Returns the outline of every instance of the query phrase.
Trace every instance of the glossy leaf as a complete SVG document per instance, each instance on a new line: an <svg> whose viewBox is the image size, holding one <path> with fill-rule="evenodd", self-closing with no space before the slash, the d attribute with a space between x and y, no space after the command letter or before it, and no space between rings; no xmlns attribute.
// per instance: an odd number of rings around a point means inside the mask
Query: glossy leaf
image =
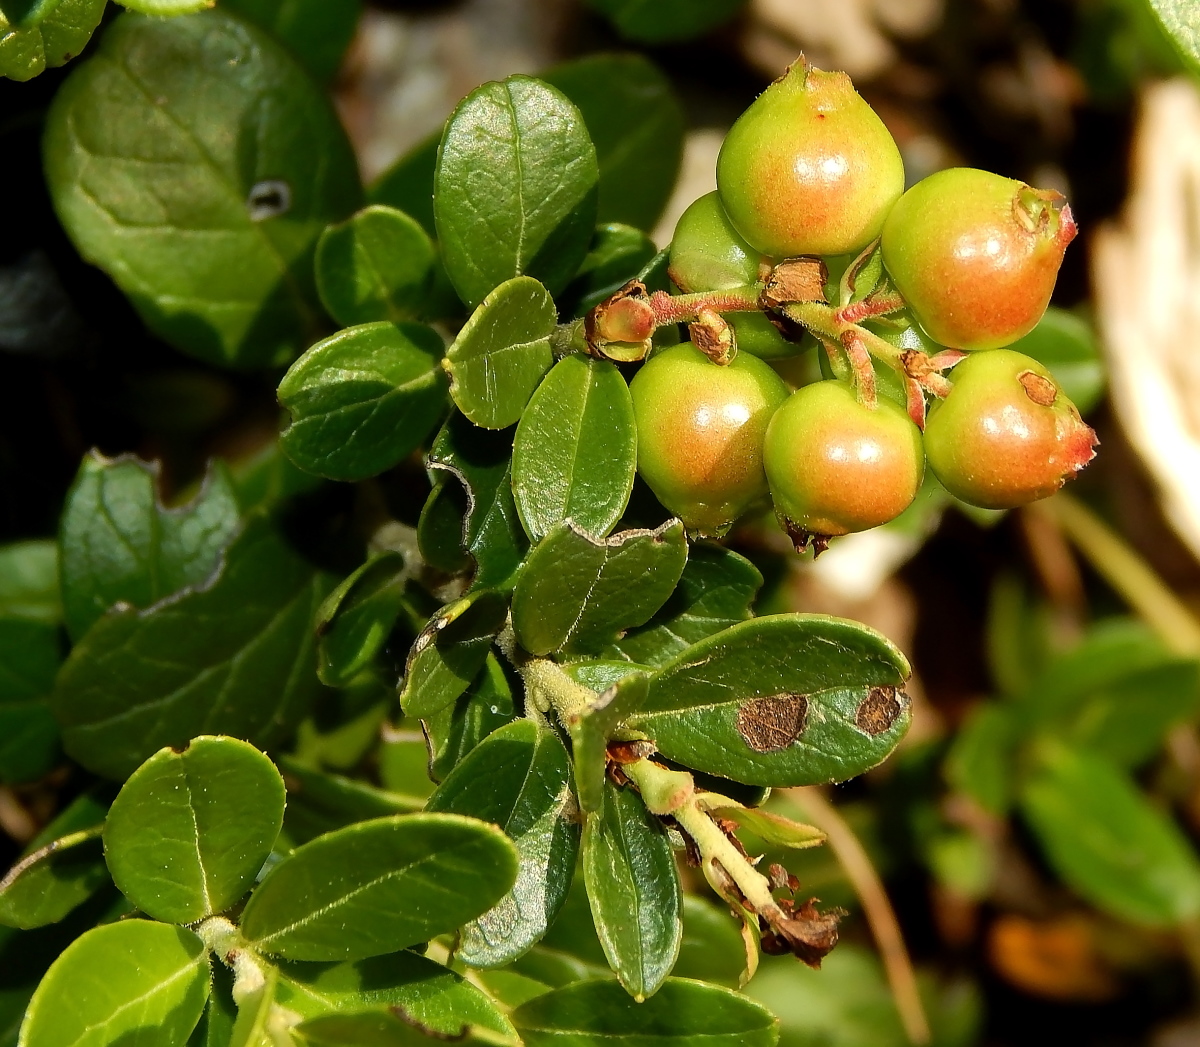
<svg viewBox="0 0 1200 1047"><path fill-rule="evenodd" d="M748 784L780 786L848 780L878 763L899 744L911 717L909 698L900 689L910 673L904 656L881 635L857 623L819 615L786 614L758 618L736 625L689 647L652 675L647 703L629 723L649 734L666 757L692 767Z"/></svg>
<svg viewBox="0 0 1200 1047"><path fill-rule="evenodd" d="M1139 925L1161 928L1177 924L1200 914L1200 861L1190 843L1173 821L1143 795L1127 775L1099 756L1055 746L1042 752L1037 768L1023 786L1020 796L1021 810L1038 837L1052 866L1074 890L1102 910Z"/></svg>
<svg viewBox="0 0 1200 1047"><path fill-rule="evenodd" d="M221 0L222 5L272 32L317 79L324 82L332 79L341 62L342 56L352 40L361 11L361 0L339 0L335 4L324 0Z"/></svg>
<svg viewBox="0 0 1200 1047"><path fill-rule="evenodd" d="M479 87L460 103L448 121L439 150L435 180L434 213L446 269L458 293L468 305L475 306L506 280L525 274L539 279L553 294L562 291L584 258L595 222L598 173L596 154L579 110L558 90L527 76L517 75Z"/></svg>
<svg viewBox="0 0 1200 1047"><path fill-rule="evenodd" d="M648 693L648 677L646 673L637 672L624 677L607 688L585 709L576 715L567 717L566 724L571 737L577 789L580 807L586 812L599 810L603 803L606 768L606 747L614 731L642 706Z"/></svg>
<svg viewBox="0 0 1200 1047"><path fill-rule="evenodd" d="M172 1047L185 1042L200 1018L209 990L209 966L207 952L199 937L186 929L139 919L110 924L89 930L66 948L43 977L27 1010L20 1037L21 1047L62 1047L67 1044L110 1045L134 1043L148 1047Z"/></svg>
<svg viewBox="0 0 1200 1047"><path fill-rule="evenodd" d="M428 717L448 706L464 692L483 666L493 638L503 626L507 611L507 601L495 592L480 590L449 604L433 616L417 638L409 654L400 695L401 704L406 715L421 718Z"/></svg>
<svg viewBox="0 0 1200 1047"><path fill-rule="evenodd" d="M423 956L403 951L350 963L322 964L282 963L277 1002L307 1019L331 1012L359 1012L369 1010L389 1010L402 1016L406 1021L442 1036L456 1037L464 1028L477 1027L508 1037L515 1035L510 1022L486 995L460 975Z"/></svg>
<svg viewBox="0 0 1200 1047"><path fill-rule="evenodd" d="M685 121L683 110L667 77L650 61L638 54L596 54L559 65L542 74L542 79L561 90L580 110L596 150L599 167L598 222L622 223L644 230L653 230L675 186L682 158Z"/></svg>
<svg viewBox="0 0 1200 1047"><path fill-rule="evenodd" d="M270 35L218 9L168 20L126 14L108 29L96 54L62 85L50 110L45 141L46 176L58 215L82 255L114 277L152 331L182 350L217 365L240 367L277 366L293 358L321 326L311 266L315 241L326 225L352 212L362 199L355 160L328 99Z"/></svg>
<svg viewBox="0 0 1200 1047"><path fill-rule="evenodd" d="M32 620L54 625L62 620L62 612L58 572L58 543L53 540L32 540L0 546L0 617Z"/></svg>
<svg viewBox="0 0 1200 1047"><path fill-rule="evenodd" d="M512 480L515 505L527 534L535 543L568 517L582 530L599 537L607 535L623 514L632 490L637 458L636 431L632 401L626 381L613 363L572 354L558 362L534 392L518 423L513 445Z"/></svg>
<svg viewBox="0 0 1200 1047"><path fill-rule="evenodd" d="M328 583L278 537L265 518L255 517L228 548L222 568L210 586L144 611L116 608L95 624L71 653L58 678L51 708L62 727L65 749L87 768L108 777L123 778L164 745L182 746L199 734L216 732L238 736L265 746L296 722L316 691L312 623Z"/></svg>
<svg viewBox="0 0 1200 1047"><path fill-rule="evenodd" d="M447 354L446 366L451 378L450 394L463 414L475 425L500 430L517 422L528 400L553 361L549 337L558 322L554 302L546 288L532 277L516 276L491 290L464 325Z"/></svg>
<svg viewBox="0 0 1200 1047"><path fill-rule="evenodd" d="M456 958L472 967L499 967L508 963L540 939L561 907L573 876L580 834L575 817L570 759L557 735L525 718L494 731L461 760L427 802L426 811L468 815L499 826L515 843L519 858L518 876L512 890L488 911L462 929Z"/></svg>
<svg viewBox="0 0 1200 1047"><path fill-rule="evenodd" d="M439 782L470 752L490 734L512 720L515 714L512 690L501 664L493 653L488 653L483 670L468 689L454 704L425 719L423 726L429 753L428 773Z"/></svg>
<svg viewBox="0 0 1200 1047"><path fill-rule="evenodd" d="M1095 331L1088 322L1072 312L1051 305L1034 329L1009 347L1039 361L1048 367L1063 391L1085 415L1092 410L1101 398L1106 384L1106 374Z"/></svg>
<svg viewBox="0 0 1200 1047"><path fill-rule="evenodd" d="M22 19L21 25L16 25L0 10L0 76L17 81L28 81L48 68L56 68L64 65L79 54L87 44L102 19L108 0L61 0L48 11L42 10L52 5L41 5L38 19Z"/></svg>
<svg viewBox="0 0 1200 1047"><path fill-rule="evenodd" d="M371 203L385 205L402 211L414 218L431 237L437 236L433 203L437 157L442 135L440 130L418 144L398 159L372 183L368 190L368 197Z"/></svg>
<svg viewBox="0 0 1200 1047"><path fill-rule="evenodd" d="M513 886L518 868L515 848L498 829L467 818L444 814L414 814L363 822L312 840L274 867L250 897L242 917L241 930L253 947L269 954L303 960L354 960L396 951L453 930L487 911Z"/></svg>
<svg viewBox="0 0 1200 1047"><path fill-rule="evenodd" d="M605 539L594 539L568 520L554 528L531 552L513 593L512 620L519 642L527 651L540 656L556 650L596 651L614 642L622 631L645 623L664 603L677 584L687 559L687 542L681 522L673 519L655 530L624 531Z"/></svg>
<svg viewBox="0 0 1200 1047"><path fill-rule="evenodd" d="M432 242L419 223L401 211L380 205L368 206L344 222L329 226L319 239L315 257L317 288L326 310L342 327L379 321L399 322L421 318L424 293L431 279L436 253Z"/></svg>
<svg viewBox="0 0 1200 1047"><path fill-rule="evenodd" d="M281 436L282 446L293 462L310 473L348 482L377 475L406 458L425 438L445 409L446 377L441 367L443 339L426 325L379 322L349 328L315 345L291 366L277 390L280 402L291 414L291 423Z"/></svg>
<svg viewBox="0 0 1200 1047"><path fill-rule="evenodd" d="M633 789L620 789L605 781L601 808L588 815L584 831L583 870L597 935L609 963L626 991L639 1001L654 995L672 970L678 955L682 936L681 891L675 859L661 823L649 814L640 796Z"/></svg>
<svg viewBox="0 0 1200 1047"><path fill-rule="evenodd" d="M498 586L510 579L522 561L529 545L516 512L511 482L512 432L489 432L473 425L455 410L434 439L426 463L432 477L449 476L434 489L418 527L418 538L423 554L440 565L448 563L450 570L466 568L460 561L456 569L455 555L475 561L474 586ZM452 532L454 518L458 519L459 539L451 549L446 539ZM430 555L434 545L442 556Z"/></svg>
<svg viewBox="0 0 1200 1047"><path fill-rule="evenodd" d="M160 467L129 456L109 460L93 450L84 459L67 499L60 526L61 574L66 626L77 641L99 617L119 602L144 609L186 587L199 587L212 576L223 550L239 526L239 510L228 474L221 465L212 465L198 494L186 505L168 509L159 502L156 491Z"/></svg>
<svg viewBox="0 0 1200 1047"><path fill-rule="evenodd" d="M629 631L615 643L612 652L639 664L657 666L664 665L690 645L749 618L751 605L763 581L761 573L751 562L724 546L708 543L695 543L690 547L688 560L675 591L668 600L646 625Z"/></svg>
<svg viewBox="0 0 1200 1047"><path fill-rule="evenodd" d="M572 282L559 298L560 310L564 315L584 316L589 310L615 293L636 277L657 252L656 246L647 234L632 226L618 223L610 223L597 227L589 250Z"/></svg>
<svg viewBox="0 0 1200 1047"><path fill-rule="evenodd" d="M744 0L586 0L590 5L610 19L621 34L632 40L650 44L690 39L701 35L730 20L743 5Z"/></svg>
<svg viewBox="0 0 1200 1047"><path fill-rule="evenodd" d="M1176 48L1193 70L1200 70L1200 11L1188 0L1147 0L1149 6Z"/></svg>
<svg viewBox="0 0 1200 1047"><path fill-rule="evenodd" d="M191 923L229 908L249 889L271 851L283 822L285 791L281 775L268 758L252 746L235 738L200 736L182 751L166 748L152 756L128 778L110 809L104 830L105 858L115 883L138 908L155 919L175 923Z"/></svg>
<svg viewBox="0 0 1200 1047"><path fill-rule="evenodd" d="M730 990L683 979L669 979L654 997L640 1004L625 993L615 981L583 981L538 997L518 1007L511 1017L527 1047L614 1047L621 1044L638 1047L773 1047L778 1041L777 1021L759 1005Z"/></svg>
<svg viewBox="0 0 1200 1047"><path fill-rule="evenodd" d="M385 552L368 560L334 589L319 609L317 617L318 649L318 675L327 686L345 686L359 673L371 665L385 644L404 606L404 585L407 575L403 556L395 552Z"/></svg>

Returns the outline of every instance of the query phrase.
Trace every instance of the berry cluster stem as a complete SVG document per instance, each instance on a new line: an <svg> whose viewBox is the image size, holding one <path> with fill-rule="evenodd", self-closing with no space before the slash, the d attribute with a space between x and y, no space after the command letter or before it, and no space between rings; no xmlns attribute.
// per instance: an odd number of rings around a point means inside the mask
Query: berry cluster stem
<svg viewBox="0 0 1200 1047"><path fill-rule="evenodd" d="M663 291L656 291L650 296L649 303L658 325L683 322L697 319L703 311L710 310L717 313L736 312L752 312L760 310L759 301L764 285L760 283L723 290L692 293L673 296Z"/></svg>

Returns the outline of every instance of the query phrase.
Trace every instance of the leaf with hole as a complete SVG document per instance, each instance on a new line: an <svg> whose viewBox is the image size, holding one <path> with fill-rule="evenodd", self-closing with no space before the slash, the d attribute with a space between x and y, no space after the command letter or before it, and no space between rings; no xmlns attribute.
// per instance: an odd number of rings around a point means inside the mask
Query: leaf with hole
<svg viewBox="0 0 1200 1047"><path fill-rule="evenodd" d="M334 687L345 686L359 673L371 666L383 648L404 607L404 587L407 577L404 556L395 552L383 552L367 561L333 590L318 611L316 626L318 637L318 675L326 685Z"/></svg>

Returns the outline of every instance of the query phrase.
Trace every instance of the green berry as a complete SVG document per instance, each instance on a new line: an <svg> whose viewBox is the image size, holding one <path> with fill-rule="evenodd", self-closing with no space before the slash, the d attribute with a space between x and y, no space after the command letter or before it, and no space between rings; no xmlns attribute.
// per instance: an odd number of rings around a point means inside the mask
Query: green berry
<svg viewBox="0 0 1200 1047"><path fill-rule="evenodd" d="M759 280L764 266L768 272L772 262L752 248L731 225L716 191L701 197L688 207L677 223L670 249L670 275L676 286L686 293L721 290L753 284ZM725 318L733 327L738 349L763 359L790 357L801 351L802 346L786 339L765 314L758 312L728 313Z"/></svg>
<svg viewBox="0 0 1200 1047"><path fill-rule="evenodd" d="M767 476L778 516L789 530L806 536L831 537L864 530L891 521L912 503L922 482L924 461L921 433L901 406L882 397L873 409L860 404L850 383L826 380L798 389L776 413L768 429L764 451Z"/></svg>
<svg viewBox="0 0 1200 1047"><path fill-rule="evenodd" d="M692 534L716 537L726 532L733 521L767 493L762 447L770 417L787 396L787 387L769 366L751 355L740 354L727 367L714 364L688 342L656 353L630 382L637 427L639 473L664 506L681 519Z"/></svg>
<svg viewBox="0 0 1200 1047"><path fill-rule="evenodd" d="M887 214L904 189L904 172L900 154L887 128L856 91L846 73L822 71L808 67L802 59L770 86L739 118L725 139L717 164L717 181L721 199L732 223L752 247L777 259L801 255L839 255L858 251L879 234Z"/></svg>
<svg viewBox="0 0 1200 1047"><path fill-rule="evenodd" d="M1095 434L1044 366L1035 360L1012 350L997 350L969 356L951 372L952 388L947 397L931 408L924 436L930 469L952 495L970 504L991 509L1011 508L1052 495L1094 458Z"/></svg>
<svg viewBox="0 0 1200 1047"><path fill-rule="evenodd" d="M1071 213L1060 193L1034 189L1023 183L981 170L958 168L935 173L908 190L889 214L882 233L883 260L890 277L923 327L936 342L961 349L994 349L1010 344L1034 329L1048 305L1065 249L1077 232Z"/></svg>

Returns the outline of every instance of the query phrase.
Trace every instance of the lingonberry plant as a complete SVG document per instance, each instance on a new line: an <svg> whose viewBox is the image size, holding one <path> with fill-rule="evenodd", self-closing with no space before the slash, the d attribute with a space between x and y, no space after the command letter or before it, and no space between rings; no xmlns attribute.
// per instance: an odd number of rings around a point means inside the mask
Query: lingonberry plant
<svg viewBox="0 0 1200 1047"><path fill-rule="evenodd" d="M348 142L314 76L328 73L328 32L285 38L309 69L262 27L264 5L248 2L170 19L122 14L55 95L43 138L46 180L62 225L82 255L110 275L157 337L218 367L283 370L276 393L289 418L277 444L250 458L215 461L189 503L164 508L147 463L89 453L66 500L57 544L21 550L33 618L3 635L24 668L3 696L25 742L5 756L9 779L38 777L66 755L96 780L41 833L0 884L0 922L23 933L58 924L69 939L22 1003L21 1044L403 1045L460 1034L491 1043L770 1045L779 1036L773 1016L745 997L702 980L674 977L687 915L679 863L695 868L738 922L743 983L765 950L818 966L837 941L839 912L820 908L782 864L759 868L738 833L787 849L820 845L822 832L760 808L770 789L845 781L884 761L909 727L908 662L889 640L857 622L806 614L753 615L760 571L718 541L745 515L773 507L798 548L888 522L906 509L922 483L927 396L931 469L956 497L1008 507L1052 492L1092 456L1093 437L1045 367L1014 352L989 352L1037 323L1073 225L1058 198L994 176L952 171L909 190L892 137L844 76L797 63L734 125L717 164L718 191L688 209L671 250L657 252L646 235L671 185L624 148L636 127L660 164L682 121L661 74L639 57L601 57L481 86L460 102L435 144L404 159L364 197ZM306 491L354 483L365 539L339 560L288 541ZM815 349L834 377L792 391L766 359ZM33 4L16 32L44 47L79 4ZM392 512L414 453L428 472L419 519ZM591 912L593 955L565 916L573 888ZM370 760L378 783L329 774ZM199 5L142 1L156 15ZM73 644L60 666L59 625Z"/></svg>

